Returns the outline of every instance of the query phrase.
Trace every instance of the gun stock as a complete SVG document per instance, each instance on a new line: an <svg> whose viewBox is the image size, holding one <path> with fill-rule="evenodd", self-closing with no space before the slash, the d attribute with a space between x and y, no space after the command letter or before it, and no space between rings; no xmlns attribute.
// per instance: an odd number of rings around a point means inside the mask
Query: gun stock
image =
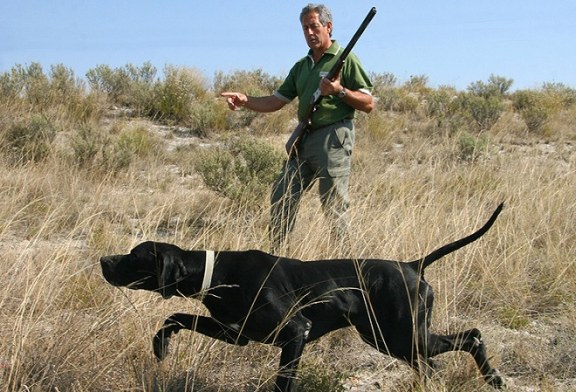
<svg viewBox="0 0 576 392"><path fill-rule="evenodd" d="M311 120L312 116L317 109L318 105L322 99L319 88L313 95L310 105L304 117L299 123L290 136L285 146L288 156L291 157L297 152L298 147L303 135L309 128L311 124ZM376 8L372 7L356 32L340 55L337 61L329 71L326 77L332 81L334 81L338 76L342 68L347 57L358 40L368 25L376 14Z"/></svg>

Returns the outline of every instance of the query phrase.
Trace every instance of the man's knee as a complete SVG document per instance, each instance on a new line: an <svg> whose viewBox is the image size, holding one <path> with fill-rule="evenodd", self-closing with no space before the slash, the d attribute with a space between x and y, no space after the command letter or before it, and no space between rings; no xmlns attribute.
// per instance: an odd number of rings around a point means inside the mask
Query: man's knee
<svg viewBox="0 0 576 392"><path fill-rule="evenodd" d="M323 178L320 182L320 195L322 203L326 207L330 206L339 211L346 211L350 205L348 189L349 181L349 177L347 174L346 176L330 177Z"/></svg>

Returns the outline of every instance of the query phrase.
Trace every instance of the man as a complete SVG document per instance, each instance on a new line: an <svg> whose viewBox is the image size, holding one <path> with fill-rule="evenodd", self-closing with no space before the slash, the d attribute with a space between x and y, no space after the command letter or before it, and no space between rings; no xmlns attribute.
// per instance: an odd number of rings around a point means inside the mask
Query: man
<svg viewBox="0 0 576 392"><path fill-rule="evenodd" d="M230 109L237 110L243 107L259 112L272 112L280 109L297 97L299 101L298 110L299 121L303 119L311 102L314 92L319 89L323 97L319 106L312 116L310 130L302 138L298 150L286 163L272 191L271 226L272 251L277 251L294 225L301 195L316 179L319 183L320 197L324 213L333 221L333 238L345 242L349 223L348 213L349 201L348 191L352 152L355 136L352 120L356 109L368 113L373 109L372 84L356 56L352 52L347 58L338 78L332 81L324 77L338 58L343 48L335 41L331 39L333 28L331 11L324 5L308 4L301 12L300 19L305 39L310 49L307 56L298 61L292 68L281 86L270 96L254 97L236 92L223 92Z"/></svg>

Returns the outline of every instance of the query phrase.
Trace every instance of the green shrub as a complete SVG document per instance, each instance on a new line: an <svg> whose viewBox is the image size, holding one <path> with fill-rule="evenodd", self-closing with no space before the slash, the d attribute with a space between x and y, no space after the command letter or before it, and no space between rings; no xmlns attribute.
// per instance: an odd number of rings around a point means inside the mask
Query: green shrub
<svg viewBox="0 0 576 392"><path fill-rule="evenodd" d="M391 73L385 73L381 74L375 73L371 73L370 76L373 85L372 94L375 96L380 96L384 94L386 90L394 87L397 82L397 78Z"/></svg>
<svg viewBox="0 0 576 392"><path fill-rule="evenodd" d="M83 92L83 87L81 82L77 82L75 78L74 73L71 69L67 68L63 65L59 64L51 67L49 83L51 102L56 103L66 104L69 100L74 99Z"/></svg>
<svg viewBox="0 0 576 392"><path fill-rule="evenodd" d="M226 129L228 125L227 118L229 110L222 102L216 100L211 96L207 96L207 97L193 101L190 106L190 112L186 124L194 132L201 137L205 137L209 135L210 132Z"/></svg>
<svg viewBox="0 0 576 392"><path fill-rule="evenodd" d="M535 105L522 111L521 112L522 117L529 131L536 133L541 133L545 130L545 126L549 119L549 114L547 110L542 106Z"/></svg>
<svg viewBox="0 0 576 392"><path fill-rule="evenodd" d="M87 125L78 129L76 133L72 136L70 144L73 152L72 160L77 167L84 169L101 171L109 174L113 174L125 169L138 157L145 158L151 155L155 150L155 143L146 129L142 127L137 127L125 129L121 129L117 135L113 135L99 127Z"/></svg>
<svg viewBox="0 0 576 392"><path fill-rule="evenodd" d="M147 157L153 150L154 144L148 131L140 126L135 128L122 131L111 147L111 151L107 156L105 163L109 170L117 171L128 167L133 160L137 157Z"/></svg>
<svg viewBox="0 0 576 392"><path fill-rule="evenodd" d="M428 76L424 75L411 75L408 81L404 85L403 87L406 91L419 94L426 93L429 89L428 84L429 80Z"/></svg>
<svg viewBox="0 0 576 392"><path fill-rule="evenodd" d="M501 97L492 95L487 97L482 96L471 93L460 93L456 102L458 106L458 111L469 119L471 127L477 131L488 130L496 123L504 111L504 106Z"/></svg>
<svg viewBox="0 0 576 392"><path fill-rule="evenodd" d="M500 323L508 328L519 330L526 328L530 323L530 319L526 316L525 311L517 307L512 304L505 306L498 310L498 319Z"/></svg>
<svg viewBox="0 0 576 392"><path fill-rule="evenodd" d="M79 128L75 134L71 138L71 146L73 153L72 159L75 165L81 168L89 168L95 165L98 157L101 158L103 151L105 151L111 143L110 136L97 127L86 125Z"/></svg>
<svg viewBox="0 0 576 392"><path fill-rule="evenodd" d="M398 88L389 88L380 90L378 98L378 104L383 110L401 113L415 113L419 105L419 100L417 94L405 91L404 89Z"/></svg>
<svg viewBox="0 0 576 392"><path fill-rule="evenodd" d="M472 83L467 87L468 91L474 95L479 96L484 98L488 98L496 96L501 97L507 93L511 87L513 83L513 79L509 79L491 74L489 78L488 82L486 83L479 81Z"/></svg>
<svg viewBox="0 0 576 392"><path fill-rule="evenodd" d="M207 186L214 191L235 201L242 202L252 201L258 204L262 197L270 191L270 187L279 171L283 157L283 155L264 142L254 139L247 140L234 140L227 146L214 147L201 151L195 155L195 169L199 172Z"/></svg>
<svg viewBox="0 0 576 392"><path fill-rule="evenodd" d="M105 106L102 95L95 92L87 94L85 84L82 80L76 78L72 70L62 65L56 65L51 67L49 82L49 88L51 104L57 107L56 113L64 116L64 120L73 125L86 123L92 120L98 120L104 112Z"/></svg>
<svg viewBox="0 0 576 392"><path fill-rule="evenodd" d="M441 120L446 118L454 112L454 106L452 103L457 95L457 93L454 89L448 88L442 88L440 89L429 91L425 96L425 115L429 118L434 118Z"/></svg>
<svg viewBox="0 0 576 392"><path fill-rule="evenodd" d="M28 102L30 104L37 109L42 110L50 106L51 102L49 89L50 89L48 77L44 73L41 65L37 63L32 63L31 65L21 70L24 83L24 96Z"/></svg>
<svg viewBox="0 0 576 392"><path fill-rule="evenodd" d="M240 91L252 96L269 95L279 86L282 81L282 78L272 76L260 69L256 70L248 71L235 71L227 75L222 72L216 72L214 79L214 90L218 93L226 91Z"/></svg>
<svg viewBox="0 0 576 392"><path fill-rule="evenodd" d="M11 103L16 100L19 99L24 89L24 81L23 74L21 66L17 66L12 68L10 72L5 72L0 75L0 102Z"/></svg>
<svg viewBox="0 0 576 392"><path fill-rule="evenodd" d="M60 64L52 66L48 75L45 74L41 66L35 62L28 66L17 65L7 72L0 75L0 102L10 107L11 115L14 116L14 110L19 110L27 116L31 114L38 115L48 118L51 123L58 124L58 128L64 129L69 125L75 125L99 119L103 111L101 96L95 93L90 95L86 90L85 82L75 77L72 70Z"/></svg>
<svg viewBox="0 0 576 392"><path fill-rule="evenodd" d="M184 122L189 120L192 114L192 104L197 100L201 100L207 95L207 82L201 72L192 68L167 66L164 71L165 75L165 80L156 84L154 93L155 97L154 110L153 108L154 115L164 120L170 120L179 123Z"/></svg>
<svg viewBox="0 0 576 392"><path fill-rule="evenodd" d="M513 107L521 116L530 132L537 133L541 133L544 129L550 117L550 111L546 106L546 102L543 93L534 91L523 90L516 92L513 96Z"/></svg>
<svg viewBox="0 0 576 392"><path fill-rule="evenodd" d="M477 160L486 150L488 143L486 137L482 135L480 136L476 136L469 133L469 132L464 131L459 134L458 140L458 158L464 161L472 162Z"/></svg>
<svg viewBox="0 0 576 392"><path fill-rule="evenodd" d="M567 86L561 83L545 83L542 88L542 91L548 99L549 103L548 105L560 109L567 109L576 105L576 89Z"/></svg>
<svg viewBox="0 0 576 392"><path fill-rule="evenodd" d="M2 134L0 134L0 142L1 148L5 155L12 164L25 164L29 162L40 162L44 160L49 156L51 149L51 144L55 137L57 132L53 124L44 116L34 113L22 119L19 119L9 124Z"/></svg>
<svg viewBox="0 0 576 392"><path fill-rule="evenodd" d="M121 69L113 69L107 65L98 65L97 67L88 71L86 77L92 90L99 91L107 94L111 102L123 106L126 104L129 87L129 78L125 71Z"/></svg>
<svg viewBox="0 0 576 392"><path fill-rule="evenodd" d="M95 68L88 71L86 77L92 90L106 94L112 104L135 109L141 113L146 113L150 111L153 104L153 99L154 86L157 70L150 62L146 62L140 67L129 64L121 68L113 69L106 65L100 65Z"/></svg>
<svg viewBox="0 0 576 392"><path fill-rule="evenodd" d="M310 392L343 392L347 389L342 385L346 377L343 373L337 370L325 367L318 363L310 362L303 362L298 373L298 382L299 390Z"/></svg>

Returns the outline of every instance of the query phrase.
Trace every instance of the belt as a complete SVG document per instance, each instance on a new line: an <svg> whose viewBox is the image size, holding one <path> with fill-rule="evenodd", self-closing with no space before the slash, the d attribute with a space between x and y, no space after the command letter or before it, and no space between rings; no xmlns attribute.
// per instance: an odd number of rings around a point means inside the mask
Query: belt
<svg viewBox="0 0 576 392"><path fill-rule="evenodd" d="M312 132L329 127L331 127L337 124L346 122L351 121L352 121L352 118L345 118L329 124L328 124L316 127L310 127L308 128L310 132Z"/></svg>

